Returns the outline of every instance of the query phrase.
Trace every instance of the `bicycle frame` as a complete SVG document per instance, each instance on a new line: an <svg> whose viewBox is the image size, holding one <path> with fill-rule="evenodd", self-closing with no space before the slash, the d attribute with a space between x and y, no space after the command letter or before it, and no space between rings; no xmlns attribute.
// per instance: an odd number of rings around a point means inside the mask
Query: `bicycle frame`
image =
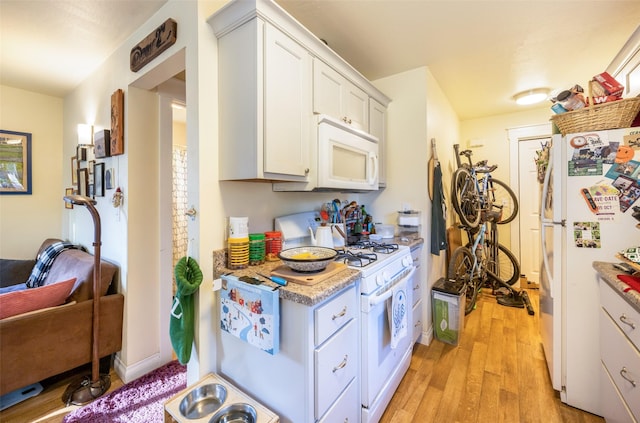
<svg viewBox="0 0 640 423"><path fill-rule="evenodd" d="M477 278L482 281L484 278L482 272L484 267L479 259L478 254L478 246L481 245L483 249L485 247L486 231L486 221L479 228L479 233L475 238L470 250L474 258L471 273L472 276Z"/></svg>

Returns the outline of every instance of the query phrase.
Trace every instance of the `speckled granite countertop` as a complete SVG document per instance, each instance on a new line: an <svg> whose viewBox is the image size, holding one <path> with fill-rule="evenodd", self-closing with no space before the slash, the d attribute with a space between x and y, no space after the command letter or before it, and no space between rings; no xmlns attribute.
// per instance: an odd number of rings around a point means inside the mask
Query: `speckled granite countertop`
<svg viewBox="0 0 640 423"><path fill-rule="evenodd" d="M280 298L292 301L309 306L313 306L329 298L343 289L355 283L360 277L360 271L348 268L331 277L314 285L304 285L292 282L280 288ZM282 261L265 262L264 264L256 266L250 266L244 269L232 270L227 268L227 252L225 248L224 250L218 250L213 252L214 264L214 274L215 278L219 278L222 274L233 271L233 275L238 277L247 276L255 277L256 273L262 273L268 275L274 269L282 264ZM423 238L394 238L394 242L411 247L417 246L424 243ZM276 287L275 283L264 281L264 285Z"/></svg>
<svg viewBox="0 0 640 423"><path fill-rule="evenodd" d="M623 273L621 271L613 267L612 263L595 261L597 262L593 262L593 267L601 277L604 280L613 288L630 304L640 313L640 293L630 289L626 292L623 291L629 288L629 286L617 278L617 275Z"/></svg>

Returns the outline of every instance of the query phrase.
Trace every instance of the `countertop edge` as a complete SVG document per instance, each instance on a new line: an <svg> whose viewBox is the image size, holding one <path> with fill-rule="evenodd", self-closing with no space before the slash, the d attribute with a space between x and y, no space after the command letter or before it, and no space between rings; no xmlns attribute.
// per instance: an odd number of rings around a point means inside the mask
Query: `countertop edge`
<svg viewBox="0 0 640 423"><path fill-rule="evenodd" d="M623 272L613 267L613 263L596 261L592 265L602 279L610 286L638 312L640 312L640 292L630 289L629 286L616 277Z"/></svg>
<svg viewBox="0 0 640 423"><path fill-rule="evenodd" d="M286 286L279 288L280 294L280 299L288 300L308 306L313 306L320 303L326 299L357 282L360 278L360 271L348 268L331 277L314 285L304 285L291 282ZM252 275L256 273L269 273L282 262L278 261L265 263L257 266L250 266L244 269L235 270L231 270L226 267L226 257L227 251L225 249L213 251L214 265L214 277L219 278L223 273L232 272L237 276ZM407 238L405 237L395 237L393 242L413 248L424 245L424 239L420 237ZM271 282L263 282L268 286L277 286Z"/></svg>

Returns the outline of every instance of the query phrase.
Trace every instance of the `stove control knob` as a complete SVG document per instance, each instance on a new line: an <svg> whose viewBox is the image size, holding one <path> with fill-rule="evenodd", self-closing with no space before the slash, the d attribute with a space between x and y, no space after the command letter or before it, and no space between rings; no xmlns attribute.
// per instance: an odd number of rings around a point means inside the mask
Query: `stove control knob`
<svg viewBox="0 0 640 423"><path fill-rule="evenodd" d="M388 271L382 271L381 273L377 275L376 280L376 282L378 286L382 286L390 280L390 276Z"/></svg>
<svg viewBox="0 0 640 423"><path fill-rule="evenodd" d="M407 256L402 259L402 264L405 268L410 267L413 263L413 261L411 257L409 256Z"/></svg>

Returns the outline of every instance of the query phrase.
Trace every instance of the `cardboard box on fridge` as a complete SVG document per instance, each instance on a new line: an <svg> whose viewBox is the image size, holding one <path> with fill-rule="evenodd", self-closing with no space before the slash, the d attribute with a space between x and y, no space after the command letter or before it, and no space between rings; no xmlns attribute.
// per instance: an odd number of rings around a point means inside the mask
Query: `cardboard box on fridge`
<svg viewBox="0 0 640 423"><path fill-rule="evenodd" d="M616 96L621 97L623 92L624 88L618 81L606 72L600 73L602 74L595 75L593 79L602 87L605 96Z"/></svg>

